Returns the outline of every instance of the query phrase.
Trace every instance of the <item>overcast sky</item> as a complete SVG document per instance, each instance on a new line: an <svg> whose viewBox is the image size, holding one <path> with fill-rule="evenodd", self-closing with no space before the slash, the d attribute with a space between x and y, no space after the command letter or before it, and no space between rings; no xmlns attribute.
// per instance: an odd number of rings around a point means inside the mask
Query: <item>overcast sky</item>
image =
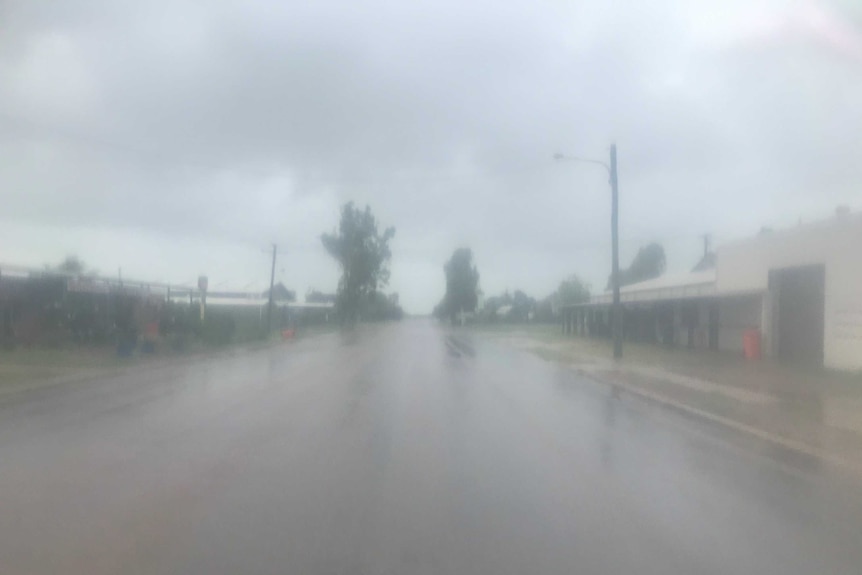
<svg viewBox="0 0 862 575"><path fill-rule="evenodd" d="M349 200L370 205L382 225L395 225L391 285L409 312L428 312L444 293L442 265L456 246L472 247L486 295L520 288L537 297L549 294L565 276L576 272L601 289L609 271L609 195L606 175L594 165L552 162L554 152L605 159L611 142L619 144L622 258L626 265L640 245L655 239L665 244L670 272L688 270L700 257L703 233L712 233L717 243L753 234L763 225L779 227L830 216L839 203L859 210L862 191L862 15L857 2L725 0L479 1L367 2L227 0L169 1L1 0L0 19L0 263L40 266L76 254L102 273L188 284L205 272L213 288L264 288L269 274L268 245L280 246L277 278L303 294L309 286L334 292L339 271L323 250L318 236L336 227L340 205Z"/></svg>

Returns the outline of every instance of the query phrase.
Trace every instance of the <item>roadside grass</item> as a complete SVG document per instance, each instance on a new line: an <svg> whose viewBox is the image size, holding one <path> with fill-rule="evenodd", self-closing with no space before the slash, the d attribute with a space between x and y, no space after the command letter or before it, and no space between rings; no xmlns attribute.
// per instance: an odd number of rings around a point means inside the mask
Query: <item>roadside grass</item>
<svg viewBox="0 0 862 575"><path fill-rule="evenodd" d="M114 350L105 346L90 346L86 347L72 346L59 348L19 347L11 350L7 349L0 351L0 366L11 364L21 366L60 367L80 367L84 368L103 365L107 361L115 359L112 354Z"/></svg>
<svg viewBox="0 0 862 575"><path fill-rule="evenodd" d="M71 346L62 348L20 348L0 351L0 389L19 386L23 384L68 376L83 375L120 367L136 362L137 358L117 358L114 348Z"/></svg>
<svg viewBox="0 0 862 575"><path fill-rule="evenodd" d="M14 349L0 349L0 394L44 385L52 382L81 379L112 373L134 366L152 364L176 358L187 357L223 350L247 348L277 344L282 340L281 331L273 331L269 338L253 338L241 337L229 343L208 345L192 338L180 349L174 348L167 337L160 341L154 354L135 353L129 357L118 357L115 345L92 346L68 345L61 347L18 347ZM304 326L297 329L295 339L300 340L338 331L339 327L336 322L325 324Z"/></svg>

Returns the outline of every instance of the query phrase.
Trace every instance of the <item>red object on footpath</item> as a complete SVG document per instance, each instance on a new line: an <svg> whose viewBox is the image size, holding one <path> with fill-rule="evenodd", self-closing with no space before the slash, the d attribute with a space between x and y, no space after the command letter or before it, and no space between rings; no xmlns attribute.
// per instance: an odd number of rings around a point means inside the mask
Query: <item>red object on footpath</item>
<svg viewBox="0 0 862 575"><path fill-rule="evenodd" d="M761 359L761 333L759 329L747 329L743 335L743 340L744 352L746 359L757 360Z"/></svg>
<svg viewBox="0 0 862 575"><path fill-rule="evenodd" d="M287 330L282 330L281 335L283 340L286 340L293 339L295 335L295 330L293 329L285 329Z"/></svg>

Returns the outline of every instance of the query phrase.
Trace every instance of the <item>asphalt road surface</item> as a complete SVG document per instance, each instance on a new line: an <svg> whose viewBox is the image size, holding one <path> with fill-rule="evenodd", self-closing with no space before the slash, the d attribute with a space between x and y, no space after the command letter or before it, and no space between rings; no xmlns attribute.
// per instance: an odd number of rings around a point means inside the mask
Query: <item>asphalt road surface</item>
<svg viewBox="0 0 862 575"><path fill-rule="evenodd" d="M0 573L74 574L131 573L184 574L563 574L793 574L862 573L862 497L857 483L828 469L631 398L615 398L607 388L541 359L460 333L453 335L429 321L408 322L316 337L275 348L141 371L112 379L71 384L0 397Z"/></svg>

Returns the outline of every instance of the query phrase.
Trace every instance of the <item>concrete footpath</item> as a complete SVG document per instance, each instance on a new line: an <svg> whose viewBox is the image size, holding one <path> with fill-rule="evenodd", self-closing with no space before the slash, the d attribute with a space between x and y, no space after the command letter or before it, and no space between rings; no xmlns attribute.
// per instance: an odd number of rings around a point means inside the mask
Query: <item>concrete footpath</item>
<svg viewBox="0 0 862 575"><path fill-rule="evenodd" d="M862 375L789 367L770 361L747 361L735 354L667 348L641 344L626 344L624 359L620 363L611 360L609 344L605 341L575 336L563 336L548 329L526 328L509 332L491 332L493 336L507 343L533 352L548 359L562 362L595 380L614 385L637 396L699 418L708 420L804 455L811 456L862 477Z"/></svg>

